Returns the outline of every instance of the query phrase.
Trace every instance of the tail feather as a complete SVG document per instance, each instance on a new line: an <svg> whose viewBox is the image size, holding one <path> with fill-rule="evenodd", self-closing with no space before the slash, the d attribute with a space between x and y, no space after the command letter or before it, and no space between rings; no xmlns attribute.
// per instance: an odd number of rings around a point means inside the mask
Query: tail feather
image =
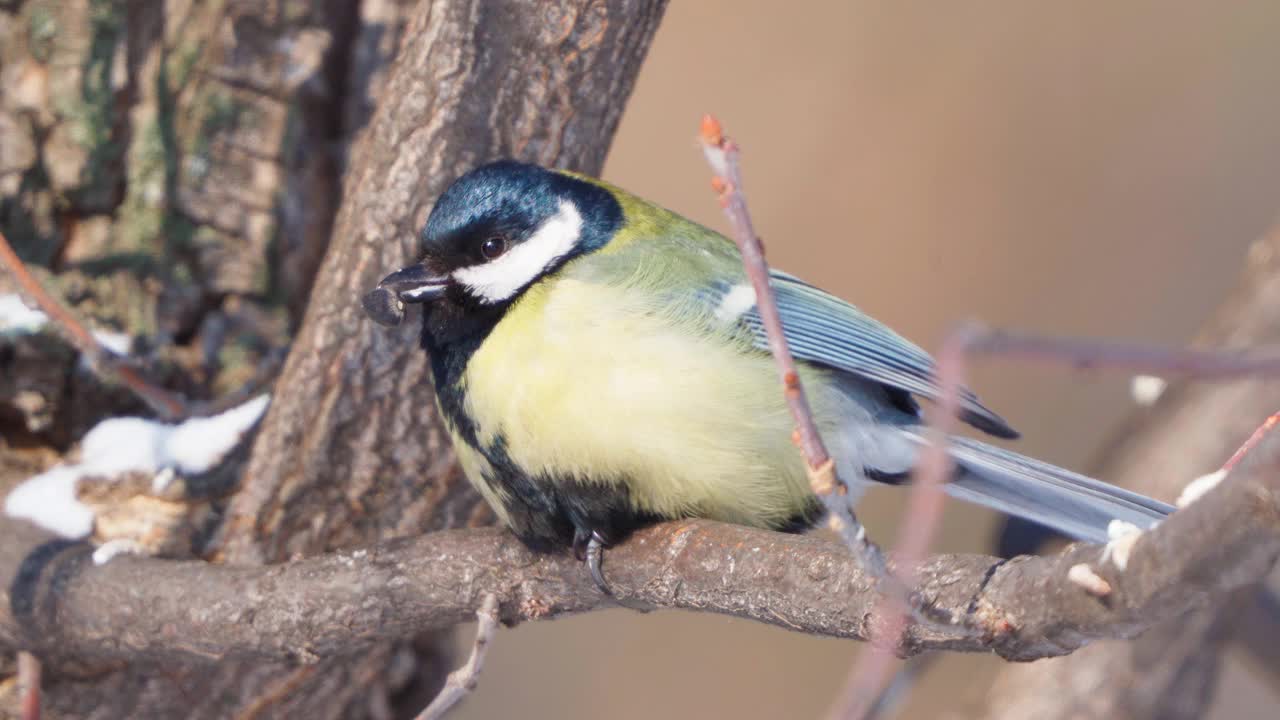
<svg viewBox="0 0 1280 720"><path fill-rule="evenodd" d="M1124 489L1034 459L966 438L951 438L949 449L958 471L954 479L946 485L948 495L1042 524L1077 539L1105 543L1108 539L1108 527L1113 520L1121 520L1146 529L1173 512L1172 506ZM911 438L923 443L923 436L911 432Z"/></svg>

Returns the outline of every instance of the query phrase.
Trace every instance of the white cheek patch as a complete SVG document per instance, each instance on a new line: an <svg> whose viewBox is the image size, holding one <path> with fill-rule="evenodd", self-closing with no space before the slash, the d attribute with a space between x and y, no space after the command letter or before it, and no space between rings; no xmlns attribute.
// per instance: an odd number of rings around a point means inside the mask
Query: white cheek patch
<svg viewBox="0 0 1280 720"><path fill-rule="evenodd" d="M530 237L493 261L455 271L452 277L468 289L473 296L485 303L496 303L510 299L523 287L535 279L546 269L573 250L580 240L583 223L581 216L571 202L562 201L556 214L548 220Z"/></svg>
<svg viewBox="0 0 1280 720"><path fill-rule="evenodd" d="M756 294L752 285L744 282L733 287L726 293L715 311L715 318L723 323L730 323L735 321L756 305Z"/></svg>

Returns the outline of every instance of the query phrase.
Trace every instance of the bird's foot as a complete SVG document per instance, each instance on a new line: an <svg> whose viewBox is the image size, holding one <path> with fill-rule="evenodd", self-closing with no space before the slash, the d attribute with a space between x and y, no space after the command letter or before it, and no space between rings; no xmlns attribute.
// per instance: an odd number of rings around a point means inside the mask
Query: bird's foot
<svg viewBox="0 0 1280 720"><path fill-rule="evenodd" d="M574 531L573 549L575 557L580 561L585 562L593 580L600 591L607 596L614 597L612 589L604 577L601 567L604 549L608 543L599 532L579 528Z"/></svg>

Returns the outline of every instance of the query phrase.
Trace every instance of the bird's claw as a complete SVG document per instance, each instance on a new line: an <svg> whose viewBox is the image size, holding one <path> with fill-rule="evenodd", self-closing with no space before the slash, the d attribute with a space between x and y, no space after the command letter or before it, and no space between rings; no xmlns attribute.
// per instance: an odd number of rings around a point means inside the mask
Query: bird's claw
<svg viewBox="0 0 1280 720"><path fill-rule="evenodd" d="M601 592L610 597L614 596L612 589L604 577L601 566L603 557L603 551L608 543L599 532L578 528L574 532L573 549L575 558L586 563L589 571L594 582Z"/></svg>

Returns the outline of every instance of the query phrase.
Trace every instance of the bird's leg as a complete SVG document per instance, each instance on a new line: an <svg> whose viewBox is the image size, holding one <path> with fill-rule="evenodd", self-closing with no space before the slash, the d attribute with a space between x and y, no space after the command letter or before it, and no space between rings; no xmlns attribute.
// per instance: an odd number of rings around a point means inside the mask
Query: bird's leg
<svg viewBox="0 0 1280 720"><path fill-rule="evenodd" d="M596 585L605 595L613 597L613 592L603 575L601 568L604 547L608 544L599 532L576 526L573 541L573 552L577 560L585 562Z"/></svg>
<svg viewBox="0 0 1280 720"><path fill-rule="evenodd" d="M602 574L601 565L605 543L600 534L593 531L587 544L586 551L586 560L587 566L596 585L607 596L613 597L614 593Z"/></svg>
<svg viewBox="0 0 1280 720"><path fill-rule="evenodd" d="M581 562L585 562L586 556L587 546L592 534L590 531L580 527L575 527L572 545L573 552L575 559Z"/></svg>

